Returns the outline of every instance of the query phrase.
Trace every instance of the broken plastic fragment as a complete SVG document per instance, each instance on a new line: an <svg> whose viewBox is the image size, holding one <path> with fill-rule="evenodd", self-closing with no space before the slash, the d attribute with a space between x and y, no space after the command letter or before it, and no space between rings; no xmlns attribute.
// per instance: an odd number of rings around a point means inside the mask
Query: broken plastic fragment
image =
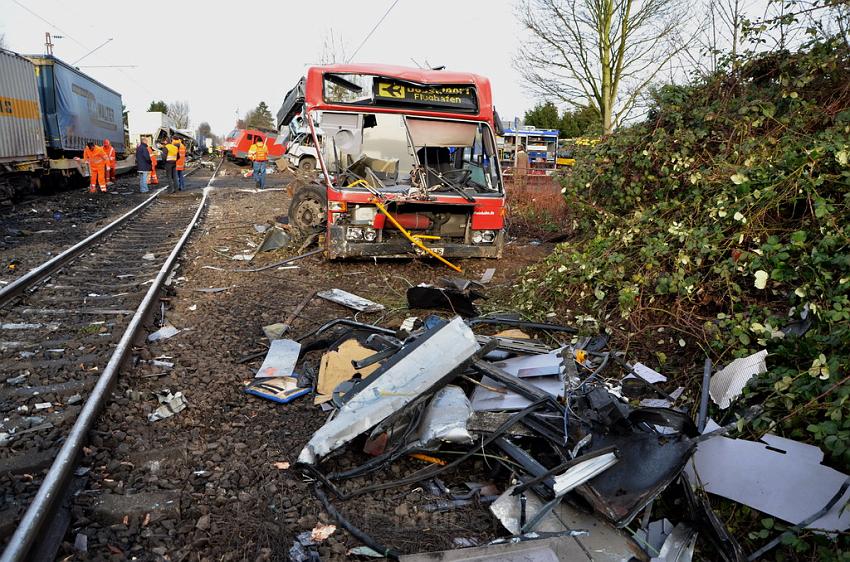
<svg viewBox="0 0 850 562"><path fill-rule="evenodd" d="M686 469L692 483L703 487L709 493L722 496L793 524L798 524L823 509L848 478L846 474L822 465L824 454L818 447L766 433L760 442L718 436L700 442ZM845 531L850 528L850 512L842 508L850 499L850 491L845 491L840 500L824 515L809 524L806 528L833 531Z"/></svg>
<svg viewBox="0 0 850 562"><path fill-rule="evenodd" d="M709 390L712 400L722 409L728 408L733 400L740 396L744 388L752 377L767 372L766 359L768 354L765 349L746 357L735 359L724 368L711 377Z"/></svg>
<svg viewBox="0 0 850 562"><path fill-rule="evenodd" d="M295 367L301 348L301 344L289 339L278 339L272 341L268 352L260 368L256 374L256 378L266 378L287 377L291 376Z"/></svg>

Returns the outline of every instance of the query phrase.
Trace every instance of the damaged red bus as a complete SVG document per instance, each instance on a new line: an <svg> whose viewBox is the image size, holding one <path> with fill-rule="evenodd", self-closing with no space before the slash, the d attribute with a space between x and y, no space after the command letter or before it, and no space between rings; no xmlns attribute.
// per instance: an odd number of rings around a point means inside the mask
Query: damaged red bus
<svg viewBox="0 0 850 562"><path fill-rule="evenodd" d="M289 211L290 223L303 230L326 231L326 252L329 258L364 257L402 257L424 252L444 261L448 257L501 257L504 244L505 196L495 137L498 121L493 106L489 80L475 74L378 65L349 64L312 67L287 95L276 119L281 135L297 130L308 131L317 153L319 180L296 188Z"/></svg>

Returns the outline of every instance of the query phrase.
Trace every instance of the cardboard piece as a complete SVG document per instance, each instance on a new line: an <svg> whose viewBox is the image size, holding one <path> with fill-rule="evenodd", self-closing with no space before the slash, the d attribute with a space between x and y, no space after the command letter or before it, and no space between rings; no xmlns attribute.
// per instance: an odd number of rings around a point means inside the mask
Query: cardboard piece
<svg viewBox="0 0 850 562"><path fill-rule="evenodd" d="M337 350L328 352L323 355L320 364L317 387L317 394L314 400L314 404L321 404L331 400L333 391L340 383L351 379L357 371L351 361L359 361L376 353L376 352L363 346L355 339L350 339L343 342ZM379 362L364 368L359 371L364 378L381 366Z"/></svg>

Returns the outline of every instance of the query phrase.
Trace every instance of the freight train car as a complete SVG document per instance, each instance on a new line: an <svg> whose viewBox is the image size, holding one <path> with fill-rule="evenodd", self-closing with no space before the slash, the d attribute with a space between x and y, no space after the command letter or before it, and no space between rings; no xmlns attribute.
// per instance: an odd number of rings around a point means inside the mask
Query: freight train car
<svg viewBox="0 0 850 562"><path fill-rule="evenodd" d="M76 177L88 175L88 169L74 157L81 157L86 143L90 141L100 144L108 138L120 156L125 150L122 102L120 94L51 55L20 55L0 48L0 197L12 195L19 191L40 187L47 180L66 182Z"/></svg>
<svg viewBox="0 0 850 562"><path fill-rule="evenodd" d="M4 191L8 192L26 188L32 179L28 173L43 169L48 165L38 88L33 64L25 58L12 52L0 49L0 192Z"/></svg>

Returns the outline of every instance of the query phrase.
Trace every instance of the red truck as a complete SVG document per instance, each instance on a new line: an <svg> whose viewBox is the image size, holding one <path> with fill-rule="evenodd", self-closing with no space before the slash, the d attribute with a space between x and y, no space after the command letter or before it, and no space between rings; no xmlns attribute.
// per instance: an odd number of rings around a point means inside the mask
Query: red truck
<svg viewBox="0 0 850 562"><path fill-rule="evenodd" d="M446 257L501 257L504 245L505 195L496 142L496 119L489 80L475 74L379 65L351 64L313 67L287 95L277 117L278 130L285 130L294 118L309 128L318 157L319 179L296 189L289 211L290 223L302 229L326 232L326 253L329 258L364 257L401 257L423 252L447 263Z"/></svg>
<svg viewBox="0 0 850 562"><path fill-rule="evenodd" d="M224 147L227 158L239 162L245 163L248 159L248 151L251 145L255 143L258 138L266 142L269 152L269 159L274 160L281 158L284 155L286 147L284 145L277 142L278 137L274 134L252 129L234 129L225 138Z"/></svg>

